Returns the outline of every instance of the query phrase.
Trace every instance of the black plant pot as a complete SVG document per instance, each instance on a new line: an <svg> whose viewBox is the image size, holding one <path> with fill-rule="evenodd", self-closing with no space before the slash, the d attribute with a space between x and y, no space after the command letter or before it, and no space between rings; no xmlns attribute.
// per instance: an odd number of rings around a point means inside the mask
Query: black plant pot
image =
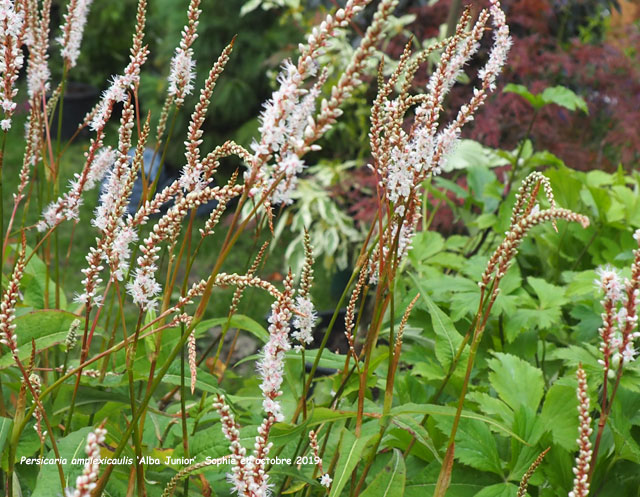
<svg viewBox="0 0 640 497"><path fill-rule="evenodd" d="M75 134L86 115L91 111L97 102L100 94L97 88L89 84L73 82L68 82L63 100L63 107L61 129L61 139L64 141L68 140ZM58 121L58 116L60 105L58 105L54 113L53 117L51 130L52 138L57 137Z"/></svg>

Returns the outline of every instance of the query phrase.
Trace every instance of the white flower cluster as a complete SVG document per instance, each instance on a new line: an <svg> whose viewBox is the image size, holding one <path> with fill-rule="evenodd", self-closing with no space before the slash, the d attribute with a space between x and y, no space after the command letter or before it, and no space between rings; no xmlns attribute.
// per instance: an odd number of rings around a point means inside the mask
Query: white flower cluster
<svg viewBox="0 0 640 497"><path fill-rule="evenodd" d="M157 265L153 264L146 266L136 268L134 274L133 281L127 284L127 289L133 299L134 303L139 305L143 310L154 309L158 306L155 298L162 290L161 286L155 278L155 273L157 270ZM160 247L155 246L156 252L160 250Z"/></svg>
<svg viewBox="0 0 640 497"><path fill-rule="evenodd" d="M170 73L168 77L169 84L168 93L171 95L177 96L180 101L184 98L184 95L190 95L194 88L193 81L196 75L195 70L196 63L193 58L193 49L189 47L185 49L181 47L177 47L174 55L171 61L171 66Z"/></svg>
<svg viewBox="0 0 640 497"><path fill-rule="evenodd" d="M169 83L168 94L175 97L176 106L182 105L185 96L191 94L194 88L193 81L196 75L194 70L196 65L193 56L193 52L192 45L198 36L197 33L198 21L201 11L199 8L200 0L191 0L189 5L188 14L188 21L182 31L180 44L176 49L173 57L171 61L171 67L168 79Z"/></svg>
<svg viewBox="0 0 640 497"><path fill-rule="evenodd" d="M88 457L88 462L86 463L82 474L77 477L76 482L75 489L71 488L66 488L66 497L90 497L92 491L97 485L100 456L100 445L104 442L107 431L102 428L96 428L95 432L90 432L87 437L87 444L85 450Z"/></svg>
<svg viewBox="0 0 640 497"><path fill-rule="evenodd" d="M95 185L99 184L116 161L117 155L116 150L109 146L103 148L97 153L93 163L87 175L87 179L85 189L92 189Z"/></svg>
<svg viewBox="0 0 640 497"><path fill-rule="evenodd" d="M297 153L304 145L305 129L312 130L314 125L313 117L320 90L317 84L309 92L301 87L304 78L297 66L286 60L278 77L279 88L273 93L272 98L264 104L264 109L260 117L260 131L262 135L260 143L254 142L251 146L255 153L254 160L259 161L261 157L269 157L276 153L276 164L272 167L262 171L264 186L256 188L252 191L253 196L272 188L275 181L279 182L270 196L272 204L288 204L292 202L291 194L296 188L298 175L302 172L305 166L304 162ZM315 66L311 64L306 76L313 76L317 73Z"/></svg>
<svg viewBox="0 0 640 497"><path fill-rule="evenodd" d="M317 314L314 305L308 297L297 296L294 309L296 314L293 320L293 325L296 330L292 333L292 337L302 344L311 344L313 341L313 332L317 319Z"/></svg>
<svg viewBox="0 0 640 497"><path fill-rule="evenodd" d="M17 105L13 100L18 90L13 86L18 77L18 73L23 64L24 60L20 47L21 43L21 34L24 22L24 11L16 10L13 0L0 0L0 72L3 81L0 85L0 106L4 113L4 119L0 120L0 128L4 131L8 131L11 127L11 117Z"/></svg>
<svg viewBox="0 0 640 497"><path fill-rule="evenodd" d="M277 299L272 306L271 313L268 320L270 324L268 328L270 337L262 352L262 358L257 366L262 380L260 387L263 393L263 407L266 413L273 415L276 421L283 421L280 403L276 400L281 394L280 389L283 379L285 353L291 349L289 338L291 312L289 298Z"/></svg>
<svg viewBox="0 0 640 497"><path fill-rule="evenodd" d="M604 356L599 362L607 370L610 377L615 377L620 366L635 360L637 353L633 342L640 337L640 331L638 331L638 297L640 293L640 230L636 230L633 236L639 246L633 251L634 261L631 266L631 278L623 281L618 271L608 265L596 269L597 279L593 282L605 293L601 304L604 310L602 314L603 325L599 331L602 340L600 348Z"/></svg>
<svg viewBox="0 0 640 497"><path fill-rule="evenodd" d="M66 60L70 68L75 67L78 58L80 54L80 47L91 4L93 0L70 0L67 14L64 16L65 22L63 29L63 34L56 39L62 45L61 53L62 57Z"/></svg>
<svg viewBox="0 0 640 497"><path fill-rule="evenodd" d="M577 373L578 381L577 396L579 403L578 407L579 417L579 436L577 440L579 451L573 470L575 476L573 490L569 492L568 497L587 497L589 493L589 477L590 465L592 457L592 445L590 439L593 430L591 426L592 421L589 413L590 407L590 402L587 390L587 380L585 372L580 365Z"/></svg>

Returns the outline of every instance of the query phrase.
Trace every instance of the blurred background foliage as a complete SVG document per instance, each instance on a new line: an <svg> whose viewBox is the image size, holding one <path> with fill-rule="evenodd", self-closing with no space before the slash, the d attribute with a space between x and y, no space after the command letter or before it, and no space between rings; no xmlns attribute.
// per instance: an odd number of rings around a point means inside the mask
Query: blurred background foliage
<svg viewBox="0 0 640 497"><path fill-rule="evenodd" d="M559 190L581 176L565 173L570 170L606 172L633 182L640 153L637 131L640 120L639 3L622 0L510 0L503 2L514 40L505 73L499 79L498 88L467 129L451 169L426 187L423 229L474 237L481 222L482 230L503 228L493 217L503 216L514 185L532 169L546 171L547 175L561 174L563 183L553 185ZM375 180L366 165L370 158L368 134L370 105L375 95L375 78L380 58L385 58L385 72L389 72L408 40L417 51L444 37L449 18L469 3L476 13L487 1L452 0L401 0L398 12L403 12L387 27L386 40L370 63L365 83L346 104L343 117L320 143L324 150L306 157L307 167L296 203L280 213L277 237L293 228L294 234L287 241L287 258L295 269L301 259L300 232L304 226L310 229L317 256L328 274L349 270L366 226L375 211ZM202 0L199 37L194 46L199 88L214 61L228 42L238 34L231 59L217 85L205 125L203 150L209 150L227 138L248 146L257 134L258 114L274 88L280 61L293 55L308 28L336 6L336 0L255 0L239 1ZM79 62L71 78L103 90L111 75L119 73L127 60L136 0L94 0ZM151 50L140 91L142 105L157 119L166 94L168 66L186 19L187 0L151 0L146 40ZM372 13L371 7L358 17L354 26L328 46L325 64L344 67ZM443 120L449 119L466 99L487 53L487 39L479 54L450 94ZM197 96L197 90L186 102L176 121L175 143L181 143ZM607 182L594 186L591 178L589 193L581 193L580 200L592 196L591 204L614 202L606 191ZM167 167L175 173L183 164L183 147L171 146L167 158ZM66 2L53 0L52 26L56 26L66 8ZM428 65L416 77L416 92L425 87L432 66ZM613 238L596 239L587 248L597 254ZM601 204L597 206L597 220L604 222L614 219ZM228 175L241 164L232 160L223 163L223 175ZM536 104L535 98L556 92L559 98ZM56 53L51 54L52 69L60 71ZM577 264L601 263L581 256ZM482 189L482 207L472 200ZM565 206L581 211L573 202ZM484 217L471 221L479 211ZM607 253L614 253L617 247L609 247ZM491 243L475 249L479 253Z"/></svg>

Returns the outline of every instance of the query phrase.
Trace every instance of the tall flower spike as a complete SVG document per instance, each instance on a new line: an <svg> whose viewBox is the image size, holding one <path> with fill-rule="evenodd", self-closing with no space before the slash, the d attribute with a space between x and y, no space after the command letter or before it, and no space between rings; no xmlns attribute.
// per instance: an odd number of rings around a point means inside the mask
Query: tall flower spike
<svg viewBox="0 0 640 497"><path fill-rule="evenodd" d="M7 287L0 301L0 343L8 347L16 361L18 356L17 337L14 333L16 326L13 322L15 318L15 307L19 297L19 286L24 272L25 266L26 239L23 232L22 239L22 247Z"/></svg>
<svg viewBox="0 0 640 497"><path fill-rule="evenodd" d="M292 333L292 337L298 341L302 347L313 342L313 332L317 319L317 315L312 301L310 297L310 292L313 281L313 265L314 263L313 252L308 231L305 228L303 239L305 258L302 271L300 287L294 308L296 315L293 321L293 325L296 330Z"/></svg>
<svg viewBox="0 0 640 497"><path fill-rule="evenodd" d="M21 48L23 41L22 37L24 32L25 14L24 9L17 8L17 4L10 0L0 0L0 74L2 79L0 83L0 105L4 114L4 119L0 120L0 129L6 132L11 128L12 117L17 105L13 100L18 90L14 87L19 71L23 64L24 60Z"/></svg>
<svg viewBox="0 0 640 497"><path fill-rule="evenodd" d="M180 185L186 191L190 192L196 189L201 190L205 185L202 176L204 167L200 157L199 145L203 142L201 138L203 133L202 128L210 102L216 83L229 59L234 44L235 38L224 49L216 62L211 69L204 85L201 91L199 100L192 114L188 130L188 137L186 143L186 150L185 155L187 163L184 167L180 179Z"/></svg>
<svg viewBox="0 0 640 497"><path fill-rule="evenodd" d="M29 62L27 68L27 84L29 97L36 102L40 99L37 97L48 91L49 87L50 72L48 64L48 53L49 41L51 0L46 0L42 3L42 7L39 16L37 7L39 3L35 0L29 0L29 36L30 40L29 51Z"/></svg>
<svg viewBox="0 0 640 497"><path fill-rule="evenodd" d="M638 296L640 293L640 229L635 231L633 236L639 246L633 251L634 259L631 268L631 276L629 280L625 282L624 296L623 305L618 314L618 319L619 325L622 335L622 340L620 344L619 351L624 362L630 362L634 360L636 355L633 342L640 336L640 332L638 332L638 316L637 312L638 302Z"/></svg>
<svg viewBox="0 0 640 497"><path fill-rule="evenodd" d="M601 338L601 343L600 348L604 357L598 361L603 366L605 379L608 378L612 364L612 355L616 352L616 348L615 344L617 331L617 305L622 299L622 284L619 273L610 266L605 266L597 269L596 274L600 277L594 282L604 291L604 297L601 303L604 311L601 315L604 324L599 328L599 334Z"/></svg>
<svg viewBox="0 0 640 497"><path fill-rule="evenodd" d="M528 484L530 479L533 475L535 471L542 462L544 458L551 448L549 447L538 456L530 466L527 471L523 476L520 482L517 495L516 497L526 497L527 493Z"/></svg>
<svg viewBox="0 0 640 497"><path fill-rule="evenodd" d="M320 480L320 484L328 488L331 487L332 479L328 473L324 473L322 461L319 454L319 449L317 437L317 433L313 430L309 432L309 436L310 446L314 455L317 467L321 474Z"/></svg>
<svg viewBox="0 0 640 497"><path fill-rule="evenodd" d="M87 444L85 448L88 461L85 465L82 474L77 477L76 482L75 489L71 488L67 488L66 493L66 497L90 497L92 490L96 487L96 483L98 479L99 464L100 458L100 445L104 442L107 431L101 427L97 427L94 431L89 433L87 437Z"/></svg>
<svg viewBox="0 0 640 497"><path fill-rule="evenodd" d="M87 116L83 125L89 124L96 133L96 137L92 139L88 150L85 154L86 159L81 173L75 177L68 192L47 207L43 213L43 218L37 225L38 231L44 231L49 228L53 228L66 219L78 219L78 210L82 200L82 195L86 188L89 177L97 155L103 144L105 126L111 116L115 103L128 101L128 91L138 87L141 67L147 59L148 52L147 47L142 45L146 20L147 0L139 0L136 18L136 25L130 52L130 60L122 75L116 76L96 106Z"/></svg>
<svg viewBox="0 0 640 497"><path fill-rule="evenodd" d="M317 100L328 73L323 70L310 90L302 88L305 80L317 74L317 58L328 39L334 36L337 28L346 26L350 21L371 0L349 0L343 9L339 9L334 16L330 15L308 35L307 45L300 45L300 56L296 64L285 60L278 78L279 87L265 104L260 119L260 141L253 144L254 154L244 178L251 196L262 198L268 213L272 204L287 204L292 202L292 192L296 189L298 175L304 170L305 164L301 157L309 151L320 149L314 143L333 125L342 113L339 107L351 94L356 86L360 84L360 75L368 58L379 40L386 20L397 4L397 0L381 0L374 17L352 59L336 85L332 87L330 100L323 99L320 103L320 110L316 117ZM274 165L267 164L273 158Z"/></svg>
<svg viewBox="0 0 640 497"><path fill-rule="evenodd" d="M284 362L284 355L291 347L288 339L293 305L292 301L293 291L293 282L291 272L284 281L284 289L280 297L273 303L269 320L270 325L268 329L270 337L262 352L262 357L258 365L258 370L262 379L261 388L264 397L263 406L265 412L274 416L276 421L281 421L283 418L280 405L277 399L281 394L280 389L283 380Z"/></svg>
<svg viewBox="0 0 640 497"><path fill-rule="evenodd" d="M185 96L191 94L193 88L193 81L195 77L195 62L193 59L193 52L192 45L197 37L197 29L199 16L202 12L199 8L200 0L191 0L188 9L188 22L183 29L180 43L176 50L171 62L171 71L168 79L169 83L168 94L174 98L177 107L181 107L184 101Z"/></svg>
<svg viewBox="0 0 640 497"><path fill-rule="evenodd" d="M248 476L253 469L253 463L251 458L246 458L246 449L241 445L240 440L239 427L230 409L222 395L217 394L216 400L213 404L213 408L217 410L221 418L222 430L224 435L230 443L231 461L231 473L227 475L233 489L239 497L246 497L250 495L248 492L249 487L248 482Z"/></svg>
<svg viewBox="0 0 640 497"><path fill-rule="evenodd" d="M194 395L197 378L197 372L196 343L195 330L193 330L190 335L188 339L188 361L190 373L190 385L191 393Z"/></svg>
<svg viewBox="0 0 640 497"><path fill-rule="evenodd" d="M490 259L479 284L481 288L487 287L492 280L494 274L496 283L500 281L508 268L512 263L518 248L525 236L532 227L545 222L560 219L573 222L579 222L583 228L589 227L589 219L585 216L576 213L567 209L557 208L551 208L536 212L532 212L528 215L520 218L518 222L506 233L505 238ZM497 291L497 285L494 285L494 291Z"/></svg>
<svg viewBox="0 0 640 497"><path fill-rule="evenodd" d="M573 471L575 475L573 491L569 492L568 497L587 497L589 490L589 473L592 454L592 445L589 438L593 431L591 427L591 418L589 414L590 406L590 402L587 390L587 378L581 364L577 371L578 384L577 395L579 403L578 407L579 417L579 436L577 440L579 451Z"/></svg>
<svg viewBox="0 0 640 497"><path fill-rule="evenodd" d="M93 0L70 0L67 12L64 16L65 23L62 29L62 35L56 39L62 47L61 54L68 68L74 68L80 53L80 47L90 7Z"/></svg>
<svg viewBox="0 0 640 497"><path fill-rule="evenodd" d="M80 303L89 305L94 304L101 305L100 297L96 293L98 285L103 281L99 276L104 267L101 263L102 260L112 261L113 251L112 244L122 244L127 241L116 235L121 221L121 217L132 186L135 174L131 172L128 155L131 145L132 130L134 125L134 111L131 103L127 102L123 109L119 131L119 139L117 159L109 176L105 189L100 198L100 204L96 209L96 213L92 224L101 231L102 236L96 239L96 245L90 249L86 257L88 267L80 271L86 276L82 282L84 290L81 294L77 295L75 300ZM123 252L121 247L119 254Z"/></svg>

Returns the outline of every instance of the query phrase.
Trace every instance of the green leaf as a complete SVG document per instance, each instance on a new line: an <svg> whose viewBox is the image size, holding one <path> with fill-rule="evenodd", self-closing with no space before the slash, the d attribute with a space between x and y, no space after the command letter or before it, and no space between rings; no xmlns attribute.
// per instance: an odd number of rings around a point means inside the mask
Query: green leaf
<svg viewBox="0 0 640 497"><path fill-rule="evenodd" d="M230 320L230 328L237 328L241 330L247 331L263 342L266 343L269 339L269 335L266 329L256 321L247 316L239 314L234 314ZM228 317L222 317L205 320L198 324L196 330L208 329L215 326L225 326L228 320Z"/></svg>
<svg viewBox="0 0 640 497"><path fill-rule="evenodd" d="M364 436L357 438L347 429L343 427L340 448L340 455L336 467L329 497L335 497L339 496L345 486L348 482L355 467L360 462L362 453L370 438Z"/></svg>
<svg viewBox="0 0 640 497"><path fill-rule="evenodd" d="M303 488L307 484L314 487L322 488L319 482L307 476L299 469L294 465L289 466L279 465L269 471L269 475L272 476L278 475L291 477L293 481L298 480L304 484L296 490ZM292 485L290 488L282 493L284 495L295 493L297 485Z"/></svg>
<svg viewBox="0 0 640 497"><path fill-rule="evenodd" d="M532 286L540 302L542 309L548 309L564 305L567 301L564 288L549 283L543 279L533 277L529 277L527 280L528 284Z"/></svg>
<svg viewBox="0 0 640 497"><path fill-rule="evenodd" d="M536 411L542 397L544 389L544 382L542 371L516 356L500 353L494 353L494 358L486 361L493 372L488 374L491 385L502 399L513 409L517 410L521 405Z"/></svg>
<svg viewBox="0 0 640 497"><path fill-rule="evenodd" d="M518 491L518 487L512 484L508 483L499 483L485 488L476 494L475 497L516 497Z"/></svg>
<svg viewBox="0 0 640 497"><path fill-rule="evenodd" d="M248 0L242 7L240 11L240 16L243 16L251 12L260 6L262 0Z"/></svg>
<svg viewBox="0 0 640 497"><path fill-rule="evenodd" d="M0 419L0 454L1 456L4 450L5 443L13 425L13 422L10 418L2 417Z"/></svg>
<svg viewBox="0 0 640 497"><path fill-rule="evenodd" d="M83 464L72 464L73 458L86 458L85 450L87 435L95 429L92 427L85 427L73 432L61 439L57 439L57 444L59 453L61 459L66 459L66 463L62 465L65 476L66 486L75 486L75 478L83 471ZM31 497L59 497L61 493L60 481L58 473L58 467L54 464L47 464L40 467L34 491ZM44 458L55 459L55 455L52 449Z"/></svg>
<svg viewBox="0 0 640 497"><path fill-rule="evenodd" d="M36 310L18 317L14 321L16 328L15 333L17 337L19 351L18 356L22 362L29 359L31 352L31 340L35 340L37 353L65 341L70 325L77 317L76 315L66 311L58 310ZM4 369L15 364L11 354L6 354L0 358L0 369ZM95 334L101 334L97 329Z"/></svg>
<svg viewBox="0 0 640 497"><path fill-rule="evenodd" d="M416 278L412 276L413 279L420 291L422 300L426 303L432 322L434 331L436 335L435 354L438 360L445 370L449 367L462 341L462 337L457 330L449 317L434 303L420 283Z"/></svg>
<svg viewBox="0 0 640 497"><path fill-rule="evenodd" d="M456 408L452 406L443 406L431 404L416 404L408 403L391 409L390 415L394 416L404 414L420 414L434 416L441 416L454 417L456 413ZM464 409L461 414L462 418L477 420L487 424L513 438L525 444L529 444L517 435L511 430L499 422L491 418Z"/></svg>
<svg viewBox="0 0 640 497"><path fill-rule="evenodd" d="M441 458L430 437L426 429L417 421L413 417L406 415L400 415L398 416L394 416L391 421L394 425L406 431L412 435L418 443L426 447L433 455L436 460L441 463Z"/></svg>
<svg viewBox="0 0 640 497"><path fill-rule="evenodd" d="M518 84L513 84L511 83L506 85L503 89L503 93L514 93L524 98L536 109L538 109L545 105L542 99L539 95L535 95L528 90L525 86Z"/></svg>
<svg viewBox="0 0 640 497"><path fill-rule="evenodd" d="M49 293L48 297L49 303L45 305L44 297L47 278L47 266L36 253L31 258L32 249L27 246L26 253L27 258L31 257L24 271L24 275L21 284L23 288L23 294L22 305L38 309L42 309L55 306L55 282L49 277ZM64 293L61 288L60 295L60 307L66 310L67 304Z"/></svg>
<svg viewBox="0 0 640 497"><path fill-rule="evenodd" d="M541 94L542 101L546 104L554 103L554 104L559 105L573 111L577 109L581 110L586 114L588 114L588 107L584 99L576 94L571 90L563 86L557 86L553 87L547 88Z"/></svg>
<svg viewBox="0 0 640 497"><path fill-rule="evenodd" d="M559 445L568 451L572 451L577 447L576 440L576 436L578 425L577 416L568 416L567 413L575 413L578 403L575 392L577 383L574 377L565 377L555 382L548 391L546 395L541 414L542 422L549 428L554 443Z"/></svg>
<svg viewBox="0 0 640 497"><path fill-rule="evenodd" d="M519 480L538 456L540 452L539 448L536 446L546 430L546 426L541 420L537 413L522 406L515 412L514 422L512 425L513 430L529 442L530 446L524 446L516 441L511 440L511 460L509 466L510 472L508 480Z"/></svg>
<svg viewBox="0 0 640 497"><path fill-rule="evenodd" d="M402 455L398 449L394 449L392 457L390 461L362 493L361 497L403 497L404 491L406 480L406 467Z"/></svg>
<svg viewBox="0 0 640 497"><path fill-rule="evenodd" d="M489 471L503 477L503 471L501 462L497 447L496 440L486 424L476 419L469 419L461 418L456 434L455 445L455 458L464 464L482 471ZM435 421L439 429L445 434L449 434L453 424L453 419L445 418L439 418Z"/></svg>
<svg viewBox="0 0 640 497"><path fill-rule="evenodd" d="M493 150L473 140L467 139L461 139L458 144L450 155L443 169L446 172L459 169L465 169L480 165L488 168L502 166L508 164L508 161L501 157Z"/></svg>

